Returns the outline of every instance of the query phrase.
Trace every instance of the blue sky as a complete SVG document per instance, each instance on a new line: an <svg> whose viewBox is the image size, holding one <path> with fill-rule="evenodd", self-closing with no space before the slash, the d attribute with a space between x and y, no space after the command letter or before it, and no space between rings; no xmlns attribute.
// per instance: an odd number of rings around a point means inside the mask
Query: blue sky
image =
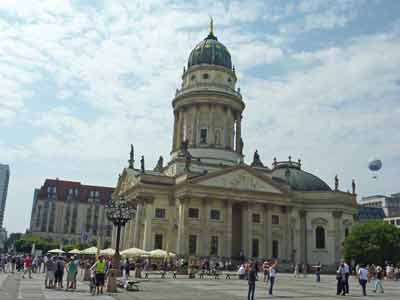
<svg viewBox="0 0 400 300"><path fill-rule="evenodd" d="M356 179L358 196L399 192L400 162L400 16L400 1L381 0L227 1L128 1L106 0L102 1L2 0L0 6L0 161L10 165L11 174L5 221L8 232L23 231L28 227L34 187L40 187L46 178L77 180L85 184L115 186L120 171L127 164L129 145L133 143L138 154L145 154L146 166L154 166L160 154L168 159L171 145L172 123L171 101L191 49L207 35L209 15L214 16L215 34L230 51L239 79L238 83L247 106L244 114L243 127L246 161L257 148L264 163L270 165L274 156L283 161L289 156L302 158L304 169L319 176L332 186L334 175L339 174L341 190L350 190L352 177ZM373 180L367 166L372 157L381 157L384 166L377 180Z"/></svg>

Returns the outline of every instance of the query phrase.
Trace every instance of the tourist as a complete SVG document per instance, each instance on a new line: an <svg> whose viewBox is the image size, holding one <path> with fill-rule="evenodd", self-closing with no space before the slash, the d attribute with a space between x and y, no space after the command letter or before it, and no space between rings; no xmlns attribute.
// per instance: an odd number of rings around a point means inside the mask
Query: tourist
<svg viewBox="0 0 400 300"><path fill-rule="evenodd" d="M76 265L74 256L73 255L65 268L67 272L67 283L66 290L71 289L76 289L76 283L77 269L77 265Z"/></svg>
<svg viewBox="0 0 400 300"><path fill-rule="evenodd" d="M349 292L349 283L350 269L349 265L343 260L342 260L344 268L345 274L345 280L344 285L345 293L348 294Z"/></svg>
<svg viewBox="0 0 400 300"><path fill-rule="evenodd" d="M30 254L26 255L24 260L23 261L24 269L23 273L22 278L25 278L25 275L27 272L30 280L32 277L32 259L30 255L28 255Z"/></svg>
<svg viewBox="0 0 400 300"><path fill-rule="evenodd" d="M97 295L99 295L99 293L103 294L103 290L105 278L106 268L106 263L103 257L104 256L99 256L99 257L95 263L91 268L91 270L94 269L95 273L96 287L97 291Z"/></svg>
<svg viewBox="0 0 400 300"><path fill-rule="evenodd" d="M299 268L299 266L296 262L293 267L294 271L294 273L293 273L295 278L298 278Z"/></svg>
<svg viewBox="0 0 400 300"><path fill-rule="evenodd" d="M316 280L316 282L320 282L320 279L321 265L319 261L318 264L314 266L315 270Z"/></svg>
<svg viewBox="0 0 400 300"><path fill-rule="evenodd" d="M124 264L125 278L127 281L130 275L130 263L128 258L127 257Z"/></svg>
<svg viewBox="0 0 400 300"><path fill-rule="evenodd" d="M255 263L250 263L248 275L248 300L254 300L255 286L256 282L258 279L258 277L256 265Z"/></svg>
<svg viewBox="0 0 400 300"><path fill-rule="evenodd" d="M271 266L270 264L269 271L269 280L270 284L269 289L269 295L272 295L273 293L273 289L276 278L276 273L277 261L275 261Z"/></svg>
<svg viewBox="0 0 400 300"><path fill-rule="evenodd" d="M42 262L43 260L43 265L42 272L45 273L46 273L47 269L46 270L47 266L47 263L49 259L47 255L44 256Z"/></svg>
<svg viewBox="0 0 400 300"><path fill-rule="evenodd" d="M263 263L263 267L262 265L263 271L263 281L265 282L269 280L269 261L267 260L266 259Z"/></svg>
<svg viewBox="0 0 400 300"><path fill-rule="evenodd" d="M346 271L345 266L343 260L342 262L339 266L336 277L337 281L337 295L340 295L340 293L343 297L346 293L345 285L346 279Z"/></svg>
<svg viewBox="0 0 400 300"><path fill-rule="evenodd" d="M245 279L245 275L246 273L245 268L243 264L241 264L238 270L238 275L239 279L243 280Z"/></svg>
<svg viewBox="0 0 400 300"><path fill-rule="evenodd" d="M45 266L46 270L45 283L45 288L54 288L55 286L55 264L54 259L52 256L49 260L48 258Z"/></svg>
<svg viewBox="0 0 400 300"><path fill-rule="evenodd" d="M64 271L65 265L62 257L60 256L58 256L56 260L55 267L55 286L59 288L63 288L63 281Z"/></svg>
<svg viewBox="0 0 400 300"><path fill-rule="evenodd" d="M384 277L384 273L382 268L379 266L376 267L376 272L374 280L374 290L372 291L377 292L379 288L379 290L381 293L385 293L384 292L382 284L382 281Z"/></svg>
<svg viewBox="0 0 400 300"><path fill-rule="evenodd" d="M369 273L367 268L365 268L365 265L361 265L358 272L359 276L359 282L362 287L362 290L363 296L366 296L366 285L368 281L368 273Z"/></svg>

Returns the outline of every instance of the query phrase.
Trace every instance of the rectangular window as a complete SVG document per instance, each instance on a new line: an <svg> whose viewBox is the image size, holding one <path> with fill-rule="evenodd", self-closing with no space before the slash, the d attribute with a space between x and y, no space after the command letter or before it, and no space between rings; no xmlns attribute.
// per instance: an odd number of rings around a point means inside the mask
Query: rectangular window
<svg viewBox="0 0 400 300"><path fill-rule="evenodd" d="M157 218L164 219L165 217L165 209L163 208L156 208L155 211L155 217Z"/></svg>
<svg viewBox="0 0 400 300"><path fill-rule="evenodd" d="M155 234L154 241L154 249L163 249L163 235L161 234Z"/></svg>
<svg viewBox="0 0 400 300"><path fill-rule="evenodd" d="M200 143L203 144L207 144L207 130L206 128L202 128L201 130L200 128Z"/></svg>
<svg viewBox="0 0 400 300"><path fill-rule="evenodd" d="M220 211L216 209L211 209L210 212L210 219L215 220L220 220Z"/></svg>
<svg viewBox="0 0 400 300"><path fill-rule="evenodd" d="M252 239L252 257L257 258L259 255L259 240L257 239Z"/></svg>
<svg viewBox="0 0 400 300"><path fill-rule="evenodd" d="M396 221L396 225L400 225L400 219L397 219Z"/></svg>
<svg viewBox="0 0 400 300"><path fill-rule="evenodd" d="M272 247L272 255L274 258L278 258L279 256L279 241L275 240L273 240Z"/></svg>
<svg viewBox="0 0 400 300"><path fill-rule="evenodd" d="M197 245L197 236L195 235L189 235L189 255L196 255Z"/></svg>
<svg viewBox="0 0 400 300"><path fill-rule="evenodd" d="M260 214L257 213L253 213L252 216L252 222L255 223L260 223Z"/></svg>
<svg viewBox="0 0 400 300"><path fill-rule="evenodd" d="M213 236L211 237L210 250L210 255L214 256L218 256L218 236Z"/></svg>
<svg viewBox="0 0 400 300"><path fill-rule="evenodd" d="M189 208L188 211L188 217L191 218L199 218L199 209L197 208Z"/></svg>
<svg viewBox="0 0 400 300"><path fill-rule="evenodd" d="M279 225L279 216L277 215L272 215L272 224L275 225Z"/></svg>

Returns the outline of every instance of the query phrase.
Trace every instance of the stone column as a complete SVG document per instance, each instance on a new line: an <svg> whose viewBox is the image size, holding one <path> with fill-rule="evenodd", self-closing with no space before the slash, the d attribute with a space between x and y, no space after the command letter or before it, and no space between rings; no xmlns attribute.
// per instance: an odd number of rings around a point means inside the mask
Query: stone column
<svg viewBox="0 0 400 300"><path fill-rule="evenodd" d="M282 244L283 242L283 254L286 259L290 259L290 243L289 224L289 212L287 207L285 206L282 207L283 229L284 228Z"/></svg>
<svg viewBox="0 0 400 300"><path fill-rule="evenodd" d="M177 245L176 250L177 248L177 254L180 255L184 255L187 253L185 235L185 223L187 206L186 201L188 200L184 197L180 198L179 199L179 207L177 219L178 219L178 228Z"/></svg>
<svg viewBox="0 0 400 300"><path fill-rule="evenodd" d="M299 211L300 223L300 251L299 255L300 259L300 263L304 263L307 264L307 214L305 210L301 210Z"/></svg>
<svg viewBox="0 0 400 300"><path fill-rule="evenodd" d="M142 201L138 201L136 206L137 212L136 210L136 215L134 221L133 243L132 247L140 248L140 232L141 222L141 218L143 207Z"/></svg>
<svg viewBox="0 0 400 300"><path fill-rule="evenodd" d="M252 252L253 246L252 248L253 234L253 223L252 216L254 209L254 205L253 205L249 203L248 206L248 212L247 210L248 216L248 237L247 241L248 255L250 257L252 257Z"/></svg>
<svg viewBox="0 0 400 300"><path fill-rule="evenodd" d="M230 145L230 125L228 121L228 112L229 108L225 107L224 106L225 113L223 114L224 118L224 149L227 149Z"/></svg>
<svg viewBox="0 0 400 300"><path fill-rule="evenodd" d="M175 207L176 204L175 199L172 195L168 195L168 200L169 204L167 213L168 225L165 238L165 247L167 251L177 253L176 245L176 241L177 240L173 241L175 239L177 226L176 225L176 221L178 218Z"/></svg>
<svg viewBox="0 0 400 300"><path fill-rule="evenodd" d="M172 151L176 151L178 147L177 135L178 123L178 112L176 111L174 111L174 121L173 134Z"/></svg>
<svg viewBox="0 0 400 300"><path fill-rule="evenodd" d="M143 245L144 250L152 250L152 221L154 212L153 211L153 200L146 200L144 205L145 213L145 221Z"/></svg>
<svg viewBox="0 0 400 300"><path fill-rule="evenodd" d="M214 141L215 141L214 134L214 127L215 129L214 122L214 112L215 114L214 106L213 104L209 104L209 120L208 135L208 139L207 141L209 145L211 144L215 144Z"/></svg>
<svg viewBox="0 0 400 300"><path fill-rule="evenodd" d="M179 109L178 112L178 123L177 138L177 142L176 149L179 149L183 140L183 129L184 111L183 109Z"/></svg>
<svg viewBox="0 0 400 300"><path fill-rule="evenodd" d="M227 258L231 258L232 254L232 202L226 199L225 204L225 212L224 221L226 226L225 237L225 242L224 240L225 246L224 244L225 248L224 254Z"/></svg>
<svg viewBox="0 0 400 300"><path fill-rule="evenodd" d="M248 203L243 203L242 206L242 250L244 254L246 257L250 256L249 250L248 247L249 236L251 236L251 232L250 230L251 226L248 225L250 225L250 221L248 217L249 215L249 210Z"/></svg>
<svg viewBox="0 0 400 300"><path fill-rule="evenodd" d="M334 254L335 262L337 265L340 261L341 257L340 249L341 247L341 232L340 227L342 216L342 211L333 211L332 214L334 221Z"/></svg>
<svg viewBox="0 0 400 300"><path fill-rule="evenodd" d="M238 113L238 116L236 122L236 135L235 140L236 144L235 147L235 151L239 153L241 134L241 122L242 118L241 114Z"/></svg>
<svg viewBox="0 0 400 300"><path fill-rule="evenodd" d="M196 147L197 143L197 139L198 123L197 121L198 117L198 107L197 105L193 107L194 113L193 111L192 129L192 136L190 137L191 143L189 144L193 147Z"/></svg>
<svg viewBox="0 0 400 300"><path fill-rule="evenodd" d="M264 223L264 256L268 258L272 256L271 250L272 244L272 231L271 222L270 205L265 203L264 208L264 219L263 217Z"/></svg>
<svg viewBox="0 0 400 300"><path fill-rule="evenodd" d="M201 223L201 237L199 241L202 244L199 244L200 253L198 254L201 256L209 256L210 254L210 247L209 249L210 238L208 222L209 221L208 214L209 202L210 200L206 198L203 198L202 201L200 221Z"/></svg>

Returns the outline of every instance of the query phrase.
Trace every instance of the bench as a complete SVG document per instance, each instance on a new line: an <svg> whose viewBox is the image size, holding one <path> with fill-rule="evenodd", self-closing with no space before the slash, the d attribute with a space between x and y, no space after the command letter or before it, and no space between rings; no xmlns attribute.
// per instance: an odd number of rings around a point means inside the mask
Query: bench
<svg viewBox="0 0 400 300"><path fill-rule="evenodd" d="M205 276L214 277L215 279L219 279L219 275L221 275L217 272L212 272L200 271L199 274L199 278L201 278L201 279L205 277Z"/></svg>
<svg viewBox="0 0 400 300"><path fill-rule="evenodd" d="M166 271L165 273L165 271L162 271L158 272L145 272L145 279L148 279L148 276L151 275L161 275L161 278L165 278Z"/></svg>

